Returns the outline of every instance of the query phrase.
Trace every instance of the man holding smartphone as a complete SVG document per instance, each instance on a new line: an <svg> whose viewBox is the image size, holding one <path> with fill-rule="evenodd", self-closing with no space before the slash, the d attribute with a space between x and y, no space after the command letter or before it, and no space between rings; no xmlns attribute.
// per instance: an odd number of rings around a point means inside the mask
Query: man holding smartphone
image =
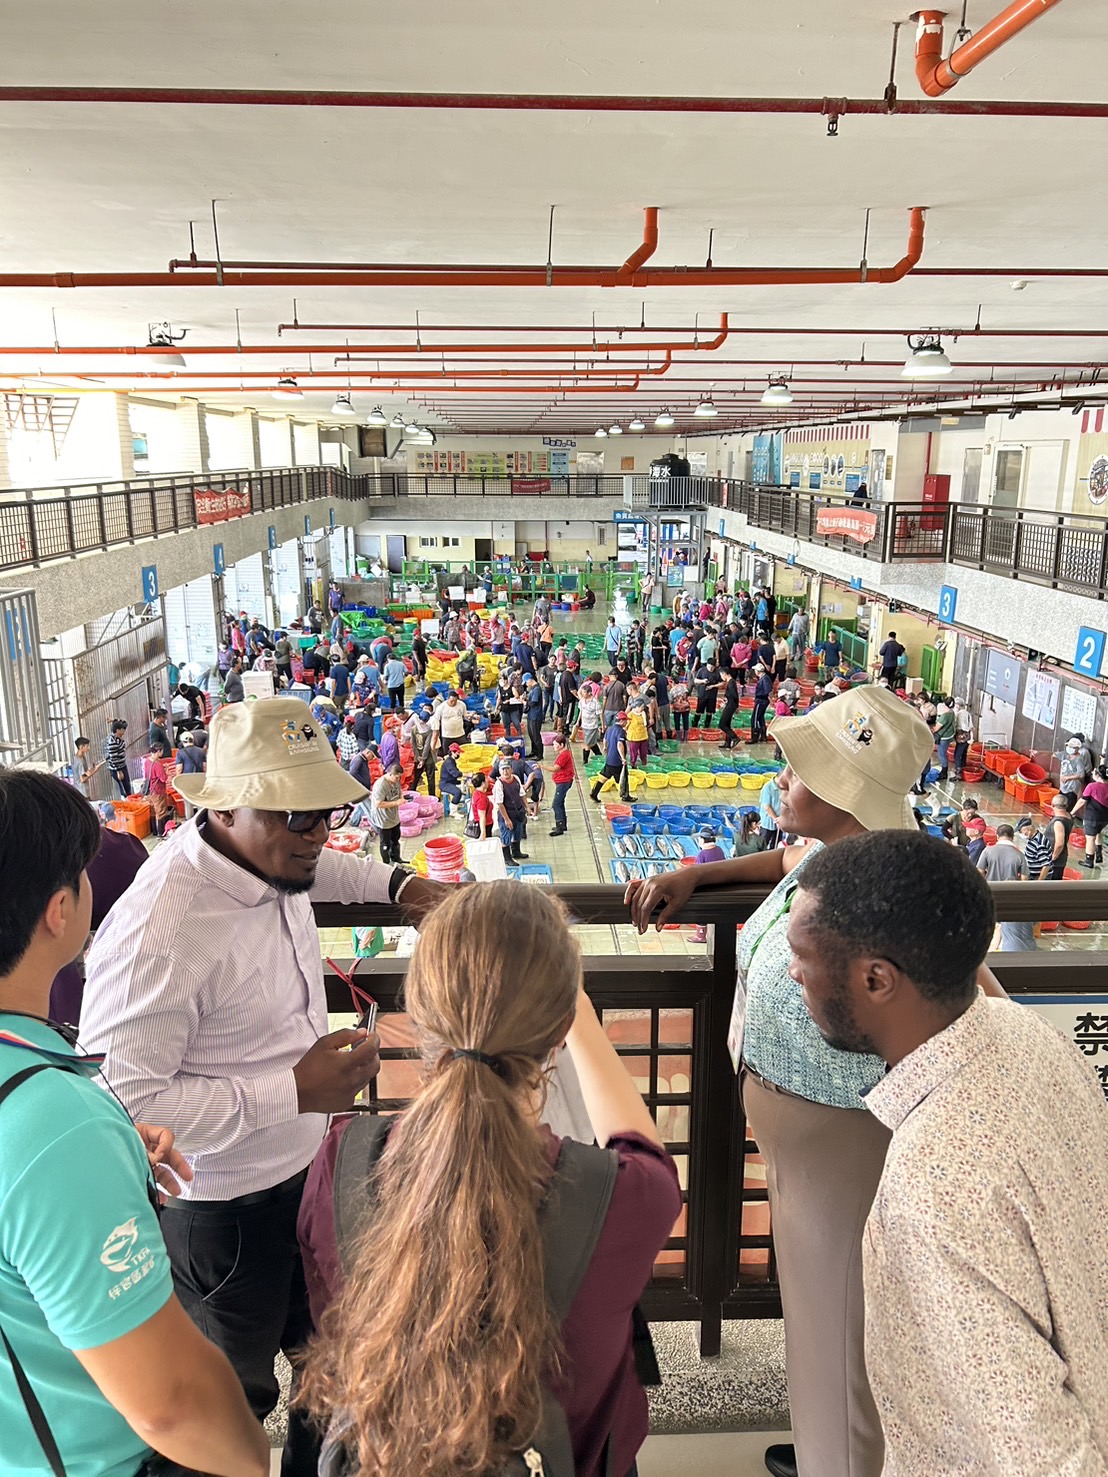
<svg viewBox="0 0 1108 1477"><path fill-rule="evenodd" d="M359 1030L329 1031L319 942L311 902L401 902L415 920L447 890L394 867L326 849L328 827L366 793L336 762L324 733L297 699L277 698L222 709L213 720L207 773L178 777L179 788L199 812L143 869L142 879L117 902L99 933L89 958L81 1044L106 1054L104 1076L133 1114L172 1126L194 1179L162 1221L178 1295L195 1322L230 1358L258 1418L268 1416L279 1398L273 1360L280 1350L295 1356L311 1329L295 1227L304 1178L332 1113L346 1109L379 1069L378 1039ZM287 1477L315 1477L319 1437L294 1409L282 1469Z"/></svg>

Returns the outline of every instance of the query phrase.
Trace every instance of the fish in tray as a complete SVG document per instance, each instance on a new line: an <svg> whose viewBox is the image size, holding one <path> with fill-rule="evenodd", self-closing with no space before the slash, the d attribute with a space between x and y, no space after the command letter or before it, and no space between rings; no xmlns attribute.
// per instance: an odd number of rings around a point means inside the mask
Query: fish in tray
<svg viewBox="0 0 1108 1477"><path fill-rule="evenodd" d="M654 863L652 870L652 874L656 876L666 875L670 869L663 863Z"/></svg>
<svg viewBox="0 0 1108 1477"><path fill-rule="evenodd" d="M656 842L656 855L663 859L667 859L672 858L671 843L667 837L659 837Z"/></svg>
<svg viewBox="0 0 1108 1477"><path fill-rule="evenodd" d="M626 856L625 844L622 838L614 836L611 839L612 848L618 858Z"/></svg>
<svg viewBox="0 0 1108 1477"><path fill-rule="evenodd" d="M633 874L630 866L626 861L622 860L617 862L615 868L616 874L620 881L626 883L630 881Z"/></svg>
<svg viewBox="0 0 1108 1477"><path fill-rule="evenodd" d="M654 838L644 837L642 840L642 852L644 857L648 858L652 858L656 855Z"/></svg>

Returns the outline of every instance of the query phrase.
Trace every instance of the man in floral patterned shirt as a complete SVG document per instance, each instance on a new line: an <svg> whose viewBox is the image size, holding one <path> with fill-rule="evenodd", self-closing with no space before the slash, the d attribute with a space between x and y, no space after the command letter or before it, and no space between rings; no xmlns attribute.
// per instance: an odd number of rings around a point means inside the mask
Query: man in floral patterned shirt
<svg viewBox="0 0 1108 1477"><path fill-rule="evenodd" d="M918 833L882 831L844 839L813 858L801 875L788 927L792 975L821 1034L834 1048L883 1056L890 1070L865 1096L866 1107L894 1134L864 1237L866 1365L887 1441L884 1477L1101 1477L1108 1472L1108 1289L1108 1108L1095 1065L1032 1010L981 994L973 981L993 935L994 911L988 886L956 849Z"/></svg>

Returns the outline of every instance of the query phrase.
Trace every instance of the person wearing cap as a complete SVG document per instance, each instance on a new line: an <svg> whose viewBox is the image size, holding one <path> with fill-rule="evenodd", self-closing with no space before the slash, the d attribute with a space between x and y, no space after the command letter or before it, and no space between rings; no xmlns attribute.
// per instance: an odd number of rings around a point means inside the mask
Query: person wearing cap
<svg viewBox="0 0 1108 1477"><path fill-rule="evenodd" d="M278 1403L275 1354L300 1348L311 1329L294 1228L304 1178L332 1113L346 1110L379 1068L377 1040L352 1029L330 1032L313 902L398 903L415 919L449 890L396 868L325 848L329 825L366 793L336 762L322 730L299 699L277 697L221 709L213 719L207 773L179 777L178 786L199 813L179 828L172 845L159 848L104 922L88 958L81 1045L106 1056L104 1076L134 1118L170 1124L194 1177L162 1221L178 1293L199 1328L228 1355L259 1418ZM287 1477L315 1477L319 1438L294 1408L283 1469Z"/></svg>
<svg viewBox="0 0 1108 1477"><path fill-rule="evenodd" d="M886 1068L881 1058L838 1051L822 1039L791 977L787 918L799 879L811 858L842 838L872 830L918 830L908 793L931 746L931 735L916 713L883 687L868 686L821 703L811 714L775 720L771 730L787 761L779 780L781 830L810 842L630 883L625 891L632 919L640 931L672 921L696 889L742 881L773 884L773 891L745 924L739 940L739 976L728 1046L739 1072L746 1116L765 1161L784 1316L790 1408L796 1447L774 1446L767 1451L766 1466L779 1477L881 1477L884 1441L864 1365L861 1231L879 1180L890 1135L861 1105L861 1095L880 1082ZM990 993L1003 993L987 969L979 977Z"/></svg>
<svg viewBox="0 0 1108 1477"><path fill-rule="evenodd" d="M544 706L544 694L541 684L532 676L524 676L524 690L527 734L530 746L530 756L540 762L544 756L542 729Z"/></svg>
<svg viewBox="0 0 1108 1477"><path fill-rule="evenodd" d="M427 713L426 705L417 702L413 707L413 712L402 729L402 735L410 745L412 754L412 770L411 789L417 791L421 778L426 778L427 792L430 797L435 797L436 766L434 748L434 739Z"/></svg>
<svg viewBox="0 0 1108 1477"><path fill-rule="evenodd" d="M397 863L401 861L399 808L403 800L402 772L400 762L396 759L383 768L383 772L374 783L370 792L369 813L370 822L378 832L381 860L385 863Z"/></svg>
<svg viewBox="0 0 1108 1477"><path fill-rule="evenodd" d="M462 804L464 779L458 763L462 750L460 744L454 743L449 748L439 768L438 777L438 788L441 796L457 804Z"/></svg>
<svg viewBox="0 0 1108 1477"><path fill-rule="evenodd" d="M629 786L628 746L626 737L627 713L621 711L613 715L613 720L607 728L604 736L605 752L605 763L600 773L595 776L590 796L593 801L597 801L601 790L609 779L618 779L620 787L620 801L630 803L632 799Z"/></svg>
<svg viewBox="0 0 1108 1477"><path fill-rule="evenodd" d="M1082 753L1082 743L1075 735L1069 739L1062 754L1060 766L1059 791L1064 795L1071 795L1076 800L1081 794L1086 784L1088 772Z"/></svg>
<svg viewBox="0 0 1108 1477"><path fill-rule="evenodd" d="M1035 815L1025 815L1016 822L1015 828L1017 839L1022 843L1029 876L1031 880L1047 880L1053 849L1052 837L1048 834L1048 828L1040 823Z"/></svg>
<svg viewBox="0 0 1108 1477"><path fill-rule="evenodd" d="M504 758L499 761L496 767L496 778L492 793L492 801L497 817L505 864L510 866L529 857L521 849L527 815L526 804L521 785L510 759Z"/></svg>
<svg viewBox="0 0 1108 1477"><path fill-rule="evenodd" d="M351 762L361 747L355 728L356 717L354 713L348 711L343 717L343 725L336 738L336 750L339 761L343 768L348 770Z"/></svg>
<svg viewBox="0 0 1108 1477"><path fill-rule="evenodd" d="M703 865L726 860L726 854L719 845L715 830L710 825L704 825L697 833L697 837L700 847L695 859L698 865Z"/></svg>

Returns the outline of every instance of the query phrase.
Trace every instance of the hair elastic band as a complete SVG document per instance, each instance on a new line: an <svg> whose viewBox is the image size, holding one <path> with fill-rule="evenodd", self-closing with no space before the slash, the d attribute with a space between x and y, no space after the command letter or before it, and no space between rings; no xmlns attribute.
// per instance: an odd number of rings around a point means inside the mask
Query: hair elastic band
<svg viewBox="0 0 1108 1477"><path fill-rule="evenodd" d="M465 1058L471 1059L487 1066L499 1075L503 1075L502 1064L499 1058L487 1054L475 1049L461 1048L453 1050L451 1054L453 1059Z"/></svg>

